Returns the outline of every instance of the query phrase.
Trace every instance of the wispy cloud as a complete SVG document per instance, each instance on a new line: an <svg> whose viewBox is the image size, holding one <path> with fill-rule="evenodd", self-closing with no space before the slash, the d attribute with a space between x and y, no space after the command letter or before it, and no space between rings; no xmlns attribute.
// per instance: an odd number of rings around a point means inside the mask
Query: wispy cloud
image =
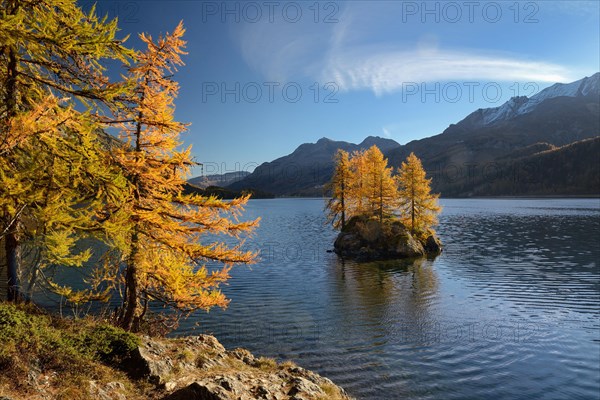
<svg viewBox="0 0 600 400"><path fill-rule="evenodd" d="M413 35L401 41L392 41L390 33L381 27L382 19L388 18L386 6L373 7L372 2L347 2L341 10L338 24L314 24L310 21L296 24L250 24L240 27L238 37L244 59L254 69L270 80L285 81L303 79L336 83L342 91L371 91L378 95L400 91L405 83L464 81L535 82L567 82L580 77L567 67L542 60L535 60L532 55L509 54L491 49L456 48L439 46L437 36L426 32L419 37ZM589 7L588 2L582 2L583 6Z"/></svg>
<svg viewBox="0 0 600 400"><path fill-rule="evenodd" d="M319 79L336 81L341 90L370 90L379 95L401 90L404 84L411 82L461 81L476 80L509 81L560 82L571 80L567 69L556 64L477 54L472 52L461 52L441 50L392 51L367 48L337 50L328 57Z"/></svg>
<svg viewBox="0 0 600 400"><path fill-rule="evenodd" d="M385 138L391 138L391 136L392 136L390 131L386 127L382 127L382 132Z"/></svg>

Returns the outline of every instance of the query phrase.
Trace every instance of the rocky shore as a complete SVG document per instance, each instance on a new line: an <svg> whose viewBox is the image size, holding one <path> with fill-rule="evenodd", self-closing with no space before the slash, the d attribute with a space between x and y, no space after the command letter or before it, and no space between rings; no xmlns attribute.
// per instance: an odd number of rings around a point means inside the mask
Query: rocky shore
<svg viewBox="0 0 600 400"><path fill-rule="evenodd" d="M215 337L206 335L177 339L166 339L160 340L144 337L140 346L124 364L128 374L137 379L145 379L165 391L164 400L212 400L289 399L293 400L328 399L350 399L345 391L330 380L290 362L279 364L269 358L258 358L245 349L226 350ZM106 400L113 399L107 395Z"/></svg>
<svg viewBox="0 0 600 400"><path fill-rule="evenodd" d="M411 233L399 220L391 219L386 219L381 222L377 219L365 217L353 217L339 234L334 243L334 250L338 255L361 261L388 260L392 259L415 258L425 256L433 256L439 254L442 250L442 245L439 239L434 235L428 235L424 238L419 238Z"/></svg>
<svg viewBox="0 0 600 400"><path fill-rule="evenodd" d="M93 317L77 318L64 318L33 307L18 306L0 302L0 400L249 400L254 399L277 400L345 400L350 398L345 391L330 380L289 361L278 363L274 359L256 356L246 349L227 349L213 336L205 335L171 338L140 336L122 330Z"/></svg>

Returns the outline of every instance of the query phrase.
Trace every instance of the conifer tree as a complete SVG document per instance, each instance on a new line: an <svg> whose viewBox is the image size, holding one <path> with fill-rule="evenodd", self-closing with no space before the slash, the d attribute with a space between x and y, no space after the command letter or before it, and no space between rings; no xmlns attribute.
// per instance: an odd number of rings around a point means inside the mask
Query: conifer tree
<svg viewBox="0 0 600 400"><path fill-rule="evenodd" d="M387 166L387 161L377 146L374 145L366 151L363 156L366 164L366 173L364 177L366 190L366 199L371 215L378 217L382 223L384 216L391 216L398 205L397 200L398 194L396 181L392 178L392 168Z"/></svg>
<svg viewBox="0 0 600 400"><path fill-rule="evenodd" d="M356 215L366 215L376 217L382 222L384 217L393 215L398 206L398 196L397 185L392 175L393 168L387 166L387 161L381 152L375 145L367 150L355 151L350 158L347 152L339 150L335 157L336 163L333 177L329 185L332 191L332 198L327 202L328 215L335 228L342 228L347 220Z"/></svg>
<svg viewBox="0 0 600 400"><path fill-rule="evenodd" d="M397 177L399 186L400 200L400 207L404 224L410 229L412 233L417 235L423 239L430 234L435 233L433 226L437 224L437 216L442 209L438 204L438 194L432 194L430 186L432 180L426 178L426 173L422 166L420 159L416 157L414 153L411 153L399 168Z"/></svg>
<svg viewBox="0 0 600 400"><path fill-rule="evenodd" d="M367 200L369 196L369 189L367 179L368 168L364 150L352 152L350 160L350 176L349 195L352 211L352 215L365 215L369 210Z"/></svg>
<svg viewBox="0 0 600 400"><path fill-rule="evenodd" d="M183 194L185 179L193 163L190 156L191 148L179 150L181 144L179 136L187 127L174 119L174 101L178 92L178 84L171 78L177 67L183 64L180 56L184 54L183 27L181 22L173 32L155 41L149 36L140 35L141 40L147 45L147 50L137 56L137 63L128 71L135 95L133 103L124 116L121 137L127 144L116 157L133 189L133 196L128 208L129 216L127 225L123 230L129 236L122 254L125 262L123 308L118 320L124 329L137 330L144 318L149 302L157 302L184 312L210 308L214 306L226 307L228 301L218 287L229 278L230 266L235 263L249 263L255 259L256 253L241 250L241 244L233 246L215 242L214 235L222 234L238 237L255 227L258 221L240 222L238 218L249 196L226 202L213 197L205 197L195 194ZM224 267L209 272L205 264L208 260L224 263ZM206 238L211 234L212 240Z"/></svg>
<svg viewBox="0 0 600 400"><path fill-rule="evenodd" d="M63 263L81 264L82 254L72 254L73 229L82 224L81 212L88 207L80 208L83 200L97 197L82 189L100 172L94 164L98 155L98 126L92 126L90 121L125 93L126 87L112 84L103 74L102 59L113 59L126 62L131 53L115 37L117 29L116 20L98 19L93 8L88 14L83 13L74 0L2 0L0 4L0 167L0 237L5 243L9 300L16 300L19 292L17 276L20 268L20 248L23 240L45 234L46 255L57 258ZM85 113L76 110L97 105Z"/></svg>
<svg viewBox="0 0 600 400"><path fill-rule="evenodd" d="M335 167L333 176L331 181L328 185L328 189L331 190L331 198L327 203L326 207L328 211L328 219L336 229L344 229L347 219L350 215L350 201L349 194L351 182L350 164L349 155L346 151L339 149L335 156Z"/></svg>

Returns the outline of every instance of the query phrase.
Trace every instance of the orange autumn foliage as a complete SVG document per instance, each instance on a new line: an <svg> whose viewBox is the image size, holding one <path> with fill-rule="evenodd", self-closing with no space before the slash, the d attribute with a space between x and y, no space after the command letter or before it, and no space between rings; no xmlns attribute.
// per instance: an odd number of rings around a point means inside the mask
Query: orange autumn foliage
<svg viewBox="0 0 600 400"><path fill-rule="evenodd" d="M127 144L116 155L117 162L123 169L132 188L132 194L128 209L123 254L126 266L124 276L125 292L120 322L123 327L135 330L143 318L147 302L157 302L188 312L200 309L207 310L214 306L225 307L229 302L218 288L229 278L230 266L235 263L251 263L256 259L256 253L242 250L241 244L230 245L214 240L217 235L223 234L237 238L257 227L258 220L242 221L238 219L249 196L227 201L195 194L184 194L183 190L192 165L191 148L181 149L180 135L188 127L174 118L174 102L179 88L172 76L178 66L183 65L181 58L185 44L182 38L185 31L181 22L173 32L155 41L148 35L140 35L148 50L138 55L137 64L130 69L129 81L134 88L135 96L132 100L132 105L122 116L121 138ZM225 264L220 268L210 270L205 265L208 260Z"/></svg>

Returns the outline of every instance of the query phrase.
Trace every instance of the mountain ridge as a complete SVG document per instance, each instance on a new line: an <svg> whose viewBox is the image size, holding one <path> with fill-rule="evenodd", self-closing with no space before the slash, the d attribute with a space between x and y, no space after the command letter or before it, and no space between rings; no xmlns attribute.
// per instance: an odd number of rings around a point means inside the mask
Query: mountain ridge
<svg viewBox="0 0 600 400"><path fill-rule="evenodd" d="M333 171L333 157L336 151L340 149L350 152L367 148L375 144L384 152L401 146L395 140L374 136L369 136L360 143L356 144L344 141L335 141L325 137L320 139L315 143L304 143L297 147L292 153L278 158L270 162L266 162L258 166L253 173L241 180L233 183L226 187L231 190L257 189L279 195L299 196L306 195L319 195L322 191L323 186L330 178Z"/></svg>
<svg viewBox="0 0 600 400"><path fill-rule="evenodd" d="M466 196L475 194L474 181L479 182L478 195L485 195L486 186L496 195L503 195L497 189L481 184L480 179L486 175L486 171L495 168L505 168L524 156L531 156L536 149L548 150L559 149L573 143L582 142L577 153L589 158L590 154L580 149L586 146L597 146L595 141L585 142L600 135L600 72L571 83L557 83L546 88L530 98L525 96L515 97L498 107L476 110L458 122L450 125L440 134L406 143L401 145L393 140L369 135L359 144L333 140L323 137L315 143L304 143L297 147L292 153L262 164L251 174L227 187L232 190L254 189L272 193L279 196L322 196L324 184L329 181L333 170L333 156L339 148L350 152L376 144L388 158L390 165L397 167L413 151L422 161L425 168L433 178L433 189L443 195ZM584 163L571 163L569 168L577 168L563 174L586 174ZM564 186L566 196L575 194L583 188L579 183L577 190ZM527 194L527 188L519 187L519 193ZM530 179L545 180L541 175ZM515 190L505 188L508 195ZM561 191L554 187L556 194ZM588 158L588 164L594 162Z"/></svg>
<svg viewBox="0 0 600 400"><path fill-rule="evenodd" d="M533 111L543 102L547 100L559 97L571 97L600 96L600 71L591 76L569 83L556 83L530 97L524 96L519 96L513 97L499 107L485 108L481 108L470 114L464 119L457 124L459 124L468 119L471 124L477 123L481 126L489 126L520 115L524 115Z"/></svg>
<svg viewBox="0 0 600 400"><path fill-rule="evenodd" d="M250 171L233 171L222 174L214 174L204 175L192 178L188 180L188 183L197 187L204 189L210 186L226 186L231 184L244 178L249 175L250 175Z"/></svg>

